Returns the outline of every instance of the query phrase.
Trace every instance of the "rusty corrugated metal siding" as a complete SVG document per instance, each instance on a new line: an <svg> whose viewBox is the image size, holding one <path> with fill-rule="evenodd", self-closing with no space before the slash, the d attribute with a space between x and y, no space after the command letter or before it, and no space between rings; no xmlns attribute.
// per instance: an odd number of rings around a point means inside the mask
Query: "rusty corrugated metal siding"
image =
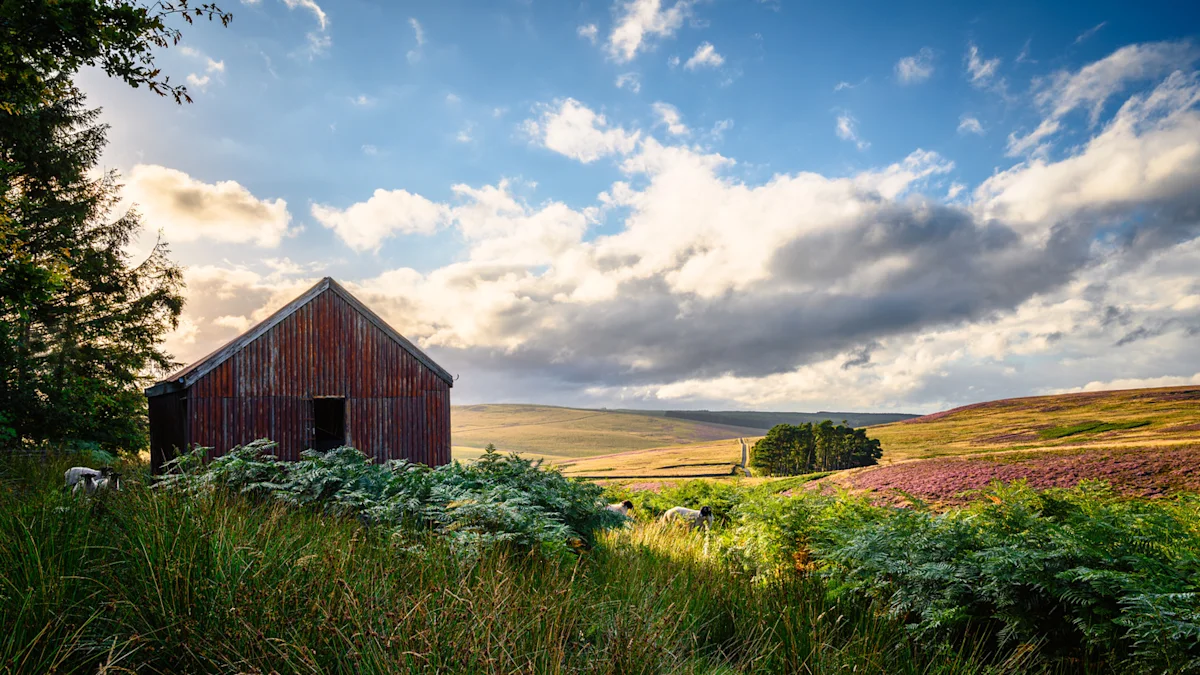
<svg viewBox="0 0 1200 675"><path fill-rule="evenodd" d="M399 458L436 466L450 462L450 384L331 288L325 289L186 387L186 443L214 447L216 455L260 437L277 441L279 459L296 460L313 442L312 399L322 397L345 398L346 442L380 461ZM155 400L169 396L151 396L151 427L155 427Z"/></svg>

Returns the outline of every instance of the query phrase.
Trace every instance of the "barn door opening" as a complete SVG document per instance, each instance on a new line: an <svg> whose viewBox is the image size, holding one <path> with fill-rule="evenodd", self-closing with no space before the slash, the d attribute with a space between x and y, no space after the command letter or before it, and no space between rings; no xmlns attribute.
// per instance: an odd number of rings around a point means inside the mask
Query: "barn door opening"
<svg viewBox="0 0 1200 675"><path fill-rule="evenodd" d="M346 441L345 406L345 398L323 398L312 399L312 418L314 422L313 450L326 451L345 445Z"/></svg>

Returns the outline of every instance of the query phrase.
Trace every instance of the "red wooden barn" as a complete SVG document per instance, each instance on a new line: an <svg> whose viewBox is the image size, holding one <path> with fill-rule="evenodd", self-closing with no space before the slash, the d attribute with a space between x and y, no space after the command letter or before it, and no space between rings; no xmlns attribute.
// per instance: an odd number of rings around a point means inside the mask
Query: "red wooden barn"
<svg viewBox="0 0 1200 675"><path fill-rule="evenodd" d="M215 456L255 439L268 438L277 442L279 459L296 460L304 449L327 449L351 444L377 460L402 459L436 466L450 462L450 374L332 279L327 277L265 320L206 357L148 389L152 471L156 472L180 449L200 445L214 448Z"/></svg>

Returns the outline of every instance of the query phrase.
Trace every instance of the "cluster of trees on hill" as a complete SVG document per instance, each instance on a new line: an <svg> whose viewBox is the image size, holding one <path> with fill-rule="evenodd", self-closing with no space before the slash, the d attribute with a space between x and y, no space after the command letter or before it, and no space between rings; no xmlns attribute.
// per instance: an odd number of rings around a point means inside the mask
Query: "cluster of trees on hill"
<svg viewBox="0 0 1200 675"><path fill-rule="evenodd" d="M796 475L820 471L829 471L877 464L877 460L883 455L880 441L868 437L864 429L835 424L827 420L817 424L807 423L796 425L780 424L771 428L765 437L759 440L751 449L750 464L755 471L772 475Z"/></svg>

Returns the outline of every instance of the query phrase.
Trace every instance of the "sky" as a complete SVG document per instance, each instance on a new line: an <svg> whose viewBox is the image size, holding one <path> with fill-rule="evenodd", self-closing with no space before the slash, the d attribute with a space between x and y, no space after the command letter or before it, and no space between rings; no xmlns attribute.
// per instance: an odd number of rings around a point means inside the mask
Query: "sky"
<svg viewBox="0 0 1200 675"><path fill-rule="evenodd" d="M162 235L185 270L187 307L166 347L182 363L201 357L263 318L324 276L333 276L456 376L454 403L527 402L596 407L927 412L982 400L1068 391L1200 383L1200 6L1185 2L802 3L785 0L619 0L615 2L316 0L223 0L233 23L185 25L183 42L158 54L158 66L195 99L184 106L86 70L78 80L111 129L102 168L120 172L124 207L137 207L145 226L131 260Z"/></svg>

